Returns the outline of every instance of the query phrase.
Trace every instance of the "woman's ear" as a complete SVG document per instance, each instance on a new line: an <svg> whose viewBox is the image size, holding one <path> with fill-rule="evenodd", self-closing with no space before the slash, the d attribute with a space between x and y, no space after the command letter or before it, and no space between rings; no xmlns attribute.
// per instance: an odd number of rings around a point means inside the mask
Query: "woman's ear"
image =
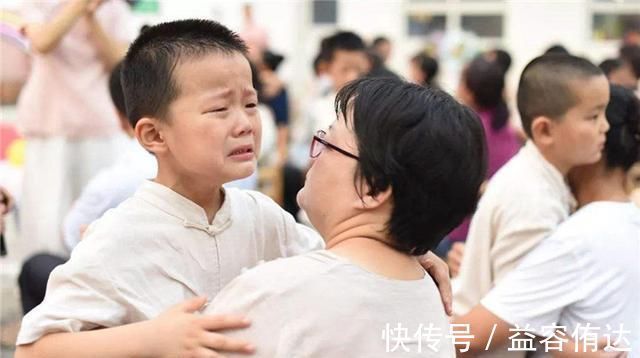
<svg viewBox="0 0 640 358"><path fill-rule="evenodd" d="M534 118L531 124L531 132L533 141L538 145L545 146L550 146L554 141L554 126L555 122L551 119L545 116L541 116Z"/></svg>
<svg viewBox="0 0 640 358"><path fill-rule="evenodd" d="M358 209L375 209L383 205L384 205L392 200L392 189L390 185L387 189L374 195L367 195L363 193L362 199L358 201Z"/></svg>
<svg viewBox="0 0 640 358"><path fill-rule="evenodd" d="M163 125L156 119L147 117L143 117L136 123L135 130L135 136L139 143L148 151L157 155L167 151L168 149L167 145L162 133Z"/></svg>

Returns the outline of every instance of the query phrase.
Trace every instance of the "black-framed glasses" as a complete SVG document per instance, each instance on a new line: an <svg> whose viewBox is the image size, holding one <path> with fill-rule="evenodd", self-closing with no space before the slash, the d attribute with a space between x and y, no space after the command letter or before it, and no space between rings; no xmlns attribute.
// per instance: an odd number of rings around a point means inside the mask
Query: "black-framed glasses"
<svg viewBox="0 0 640 358"><path fill-rule="evenodd" d="M326 141L324 138L326 136L326 132L322 130L318 130L313 137L310 149L310 158L317 158L321 154L323 150L327 147L355 160L359 160L359 157Z"/></svg>

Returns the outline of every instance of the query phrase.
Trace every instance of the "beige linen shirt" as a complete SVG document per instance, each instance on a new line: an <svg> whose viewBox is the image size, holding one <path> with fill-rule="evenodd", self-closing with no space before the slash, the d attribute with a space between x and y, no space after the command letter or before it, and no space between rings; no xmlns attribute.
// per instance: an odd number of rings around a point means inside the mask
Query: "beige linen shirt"
<svg viewBox="0 0 640 358"><path fill-rule="evenodd" d="M465 314L480 302L482 298L534 248L566 219L575 206L575 200L562 174L544 158L535 145L530 140L511 160L492 177L473 217L471 224L459 275L453 282L454 306L454 314L459 315ZM522 355L522 352L511 352L515 355Z"/></svg>
<svg viewBox="0 0 640 358"><path fill-rule="evenodd" d="M90 330L99 327L110 327L153 318L171 306L195 296L205 296L212 300L224 286L241 273L244 268L254 266L261 261L294 255L322 248L323 243L319 235L311 229L295 223L294 219L269 198L257 192L226 188L223 204L211 224L201 207L163 185L147 180L132 198L128 199L90 226L85 237L74 250L69 261L52 272L44 301L24 317L17 344L28 344L49 333Z"/></svg>
<svg viewBox="0 0 640 358"><path fill-rule="evenodd" d="M247 339L256 345L255 357L284 358L313 357L455 357L447 319L437 287L429 275L417 280L395 280L372 273L329 251L321 250L302 255L274 261L260 265L235 279L221 292L204 313L234 312L248 315L252 322L249 328L232 332L228 335Z"/></svg>

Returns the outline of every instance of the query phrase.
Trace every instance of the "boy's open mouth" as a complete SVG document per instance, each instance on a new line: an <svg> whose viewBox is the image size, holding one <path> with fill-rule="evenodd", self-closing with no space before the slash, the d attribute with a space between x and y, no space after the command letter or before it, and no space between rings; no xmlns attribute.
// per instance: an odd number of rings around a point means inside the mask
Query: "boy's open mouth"
<svg viewBox="0 0 640 358"><path fill-rule="evenodd" d="M245 145L247 146L242 146L235 149L230 153L230 156L245 154L249 153L253 153L253 147L250 145Z"/></svg>

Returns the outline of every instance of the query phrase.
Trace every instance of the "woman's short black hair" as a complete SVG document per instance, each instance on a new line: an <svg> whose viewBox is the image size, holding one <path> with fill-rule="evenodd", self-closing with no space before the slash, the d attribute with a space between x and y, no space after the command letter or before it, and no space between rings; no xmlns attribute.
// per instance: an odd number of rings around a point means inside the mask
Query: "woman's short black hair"
<svg viewBox="0 0 640 358"><path fill-rule="evenodd" d="M640 103L634 92L621 86L615 85L610 85L610 100L606 110L606 115L610 128L606 135L606 139L604 151L606 160L606 164L608 168L621 168L626 171L636 162L640 159Z"/></svg>
<svg viewBox="0 0 640 358"><path fill-rule="evenodd" d="M443 91L390 78L363 78L350 83L340 90L335 100L335 110L347 119L347 112L353 112L353 130L358 142L359 158L358 167L354 181L359 195L375 195L391 187L393 200L393 209L387 225L388 232L398 250L413 255L421 255L436 247L439 241L476 209L480 185L484 181L487 162L486 146L482 123L474 112ZM363 183L368 187L368 192L363 193Z"/></svg>

